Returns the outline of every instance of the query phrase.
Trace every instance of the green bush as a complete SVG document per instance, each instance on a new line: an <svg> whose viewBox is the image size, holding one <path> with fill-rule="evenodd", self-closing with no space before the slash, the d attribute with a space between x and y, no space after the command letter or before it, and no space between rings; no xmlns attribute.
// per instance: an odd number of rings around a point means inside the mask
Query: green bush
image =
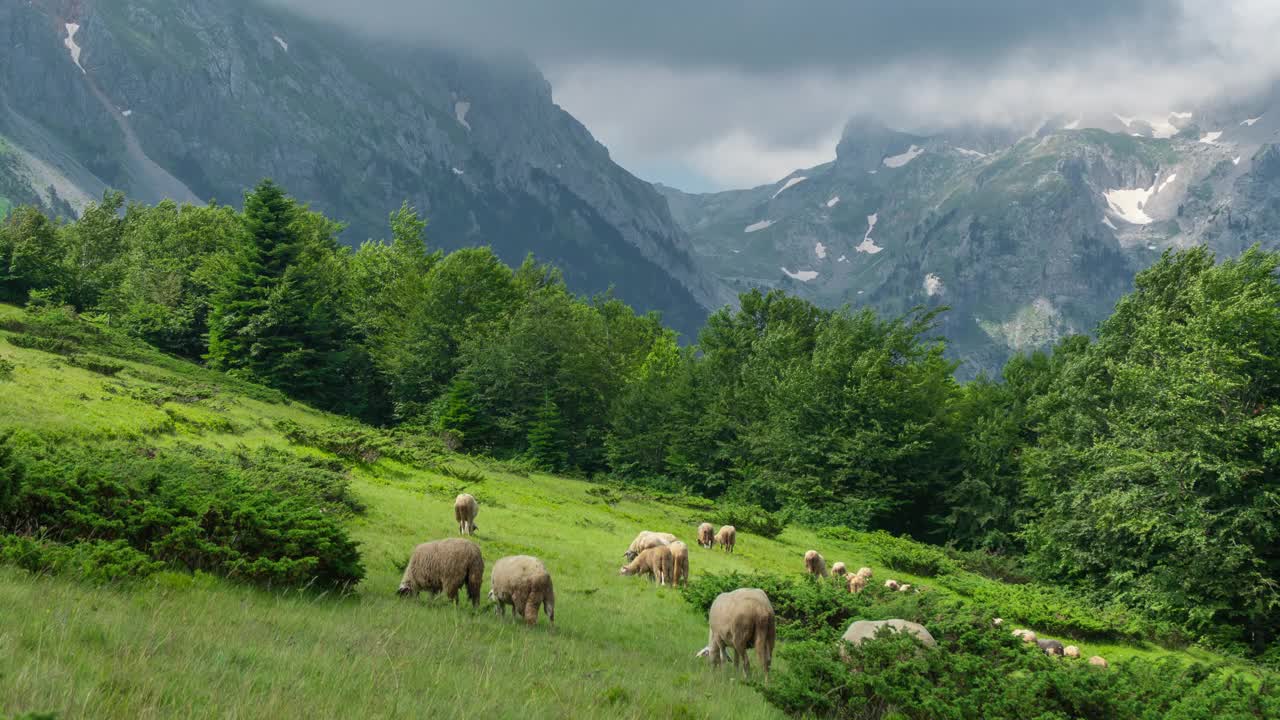
<svg viewBox="0 0 1280 720"><path fill-rule="evenodd" d="M0 381L6 381L12 379L13 374L16 367L15 363L0 355Z"/></svg>
<svg viewBox="0 0 1280 720"><path fill-rule="evenodd" d="M883 532L877 532L866 536L866 541L872 544L874 556L882 563L891 569L920 576L933 577L956 572L960 568L942 551L937 548L912 541L895 537Z"/></svg>
<svg viewBox="0 0 1280 720"><path fill-rule="evenodd" d="M122 540L107 541L92 540L63 544L26 536L7 535L0 537L0 562L11 564L33 573L53 573L67 575L93 583L106 583L144 578L163 568L163 563L157 562Z"/></svg>
<svg viewBox="0 0 1280 720"><path fill-rule="evenodd" d="M96 355L76 353L69 356L66 361L69 365L110 377L114 376L125 369L125 365Z"/></svg>
<svg viewBox="0 0 1280 720"><path fill-rule="evenodd" d="M787 524L786 518L780 513L771 513L758 506L743 504L720 504L712 515L712 522L718 525L732 525L739 531L747 532L766 538L775 538L782 533Z"/></svg>
<svg viewBox="0 0 1280 720"><path fill-rule="evenodd" d="M981 550L966 551L949 547L944 549L948 557L962 568L969 571L1000 582L1012 584L1028 584L1032 579L1015 557Z"/></svg>
<svg viewBox="0 0 1280 720"><path fill-rule="evenodd" d="M179 447L159 451L118 442L83 446L71 443L47 443L11 435L0 439L0 530L8 533L39 534L43 541L72 547L90 541L110 544L78 548L91 568L151 570L113 543L123 543L156 562L181 568L212 572L263 584L306 585L339 588L357 583L365 574L356 545L348 536L340 518L360 508L346 491L345 476L280 452L262 451L233 456L197 448ZM56 570L66 567L55 550L42 549L31 562Z"/></svg>
<svg viewBox="0 0 1280 720"><path fill-rule="evenodd" d="M78 346L73 342L66 340L22 333L8 335L8 341L14 346L62 355L70 355L78 351Z"/></svg>

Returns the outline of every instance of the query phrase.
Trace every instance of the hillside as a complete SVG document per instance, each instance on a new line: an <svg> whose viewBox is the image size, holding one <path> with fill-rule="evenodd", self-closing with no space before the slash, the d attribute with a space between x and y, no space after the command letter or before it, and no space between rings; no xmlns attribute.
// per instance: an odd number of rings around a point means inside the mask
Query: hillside
<svg viewBox="0 0 1280 720"><path fill-rule="evenodd" d="M662 310L669 323L692 337L709 308L723 300L690 257L687 240L652 187L621 169L580 123L554 103L548 81L527 61L510 58L479 59L460 52L396 46L289 15L254 0L177 3L170 0L2 0L0 12L0 205L39 201L56 211L79 210L109 187L124 191L130 199L151 204L161 199L239 204L245 189L271 176L309 204L348 225L342 239L351 246L380 235L388 210L407 200L430 218L433 234L449 249L488 243L511 265L530 253L561 268L575 291L594 294L615 285L619 296L646 310Z"/></svg>
<svg viewBox="0 0 1280 720"><path fill-rule="evenodd" d="M184 445L232 455L265 447L341 463L356 498L366 507L349 521L368 573L352 595L255 589L207 574L166 571L132 584L100 586L68 576L33 576L12 567L0 567L0 616L23 619L0 626L0 646L12 660L0 675L0 713L52 710L64 717L129 717L182 714L287 717L343 715L461 717L782 717L750 686L710 672L692 656L706 642L706 620L675 592L616 576L622 550L640 529L669 529L692 541L693 529L712 509L694 498L660 497L524 470L518 465L452 455L416 464L379 452L320 450L304 439L372 431L121 339L82 342L71 356L14 345L25 312L0 305L0 357L15 365L9 380L0 380L0 428L57 440L59 444L125 442L156 457ZM556 579L557 628L526 628L438 600L403 602L394 595L404 561L414 543L455 534L451 498L465 489L481 502L478 536L487 564L506 554L531 553L544 559ZM741 532L734 555L692 547L693 578L732 571L799 575L803 550L816 546L832 561L871 565L883 579L884 537L853 533L842 541L790 526L774 540ZM1119 627L1119 616L1073 603L1069 596L1031 585L1009 586L955 568L935 578L893 570L894 577L1003 616L1011 626L1047 612L1070 623ZM1074 642L1122 667L1132 658L1220 662L1212 653L1102 638Z"/></svg>
<svg viewBox="0 0 1280 720"><path fill-rule="evenodd" d="M972 131L900 132L861 117L848 123L833 162L796 171L768 186L697 196L662 187L676 218L691 234L699 261L736 291L754 287L780 288L826 307L868 306L897 315L916 305L951 307L940 323L963 377L998 371L1010 354L1046 348L1068 334L1093 332L1131 285L1133 275L1153 263L1165 249L1205 244L1223 257L1234 256L1254 243L1276 248L1276 141L1280 128L1280 103L1272 92L1242 105L1198 108L1148 120L1115 116L1056 118L1018 134Z"/></svg>

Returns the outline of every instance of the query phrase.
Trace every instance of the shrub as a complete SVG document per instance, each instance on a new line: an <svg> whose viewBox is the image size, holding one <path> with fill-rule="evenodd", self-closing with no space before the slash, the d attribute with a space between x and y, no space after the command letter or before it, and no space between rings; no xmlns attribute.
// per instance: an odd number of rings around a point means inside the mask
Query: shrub
<svg viewBox="0 0 1280 720"><path fill-rule="evenodd" d="M737 530L751 533L766 538L774 538L781 534L787 525L785 517L780 513L771 513L758 506L743 504L721 504L713 514L711 522L720 525L733 525Z"/></svg>
<svg viewBox="0 0 1280 720"><path fill-rule="evenodd" d="M92 583L106 583L144 578L160 570L164 566L121 540L108 541L98 540L79 541L69 544L62 544L27 536L7 535L0 542L0 562L12 564L34 573L54 573L68 575Z"/></svg>
<svg viewBox="0 0 1280 720"><path fill-rule="evenodd" d="M266 451L236 457L197 448L139 449L122 442L100 443L92 447L27 440L11 434L0 439L0 465L10 502L0 502L0 532L41 534L42 541L72 547L90 540L109 544L78 549L93 567L111 568L103 573L150 570L116 543L123 543L154 561L186 569L212 572L264 584L316 585L339 588L358 582L365 574L356 545L347 535L340 518L360 506L346 494L345 478L288 455ZM54 560L31 560L61 570L54 550L41 549Z"/></svg>
<svg viewBox="0 0 1280 720"><path fill-rule="evenodd" d="M66 361L69 365L107 376L112 377L125 369L125 365L96 355L76 353L69 356Z"/></svg>
<svg viewBox="0 0 1280 720"><path fill-rule="evenodd" d="M873 552L876 558L886 566L894 570L919 576L932 577L956 572L959 568L944 552L934 547L895 537L883 532L875 532L865 538L874 548Z"/></svg>
<svg viewBox="0 0 1280 720"><path fill-rule="evenodd" d="M15 346L23 348L36 350L61 355L70 355L78 350L78 346L71 341L55 338L44 337L22 333L9 335L8 341Z"/></svg>
<svg viewBox="0 0 1280 720"><path fill-rule="evenodd" d="M0 355L0 382L12 379L13 374L16 367L15 363Z"/></svg>
<svg viewBox="0 0 1280 720"><path fill-rule="evenodd" d="M949 547L944 550L948 557L963 569L1003 583L1016 584L1028 584L1032 579L1021 566L1016 557L981 550L966 551Z"/></svg>

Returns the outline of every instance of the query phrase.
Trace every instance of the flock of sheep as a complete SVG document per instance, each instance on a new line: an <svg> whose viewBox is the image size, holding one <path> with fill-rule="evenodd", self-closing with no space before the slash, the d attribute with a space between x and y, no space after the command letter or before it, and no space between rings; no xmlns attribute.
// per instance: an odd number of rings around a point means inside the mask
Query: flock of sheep
<svg viewBox="0 0 1280 720"><path fill-rule="evenodd" d="M757 588L744 588L719 594L708 611L709 631L708 644L696 656L709 658L714 668L729 659L728 648L733 648L733 663L746 678L751 670L747 650L753 647L767 681L776 637L775 613L766 592ZM478 546L466 538L451 538L418 545L411 556L397 592L402 596L415 596L420 592L443 593L456 604L463 586L472 605L478 608L485 564ZM493 566L489 598L503 616L508 605L529 624L536 624L540 609L554 628L555 597L552 579L543 562L531 556L520 555L500 558ZM628 562L620 568L619 575L649 575L658 585L685 586L689 578L689 553L687 545L669 533L642 531L623 554ZM846 631L842 640L857 646L885 627L915 635L928 648L937 643L924 626L900 619L876 621L854 621ZM851 575L843 562L834 563L829 574L824 557L813 549L804 553L804 570L814 578L842 577L850 593L862 592L873 575L871 568L863 567ZM702 523L697 532L698 545L711 550L718 545L731 554L736 543L736 529L728 524L716 531L710 523ZM471 494L458 495L454 508L460 535L475 533L478 502ZM1039 638L1030 630L1014 630L1013 634L1040 647L1046 654L1079 658L1079 648ZM913 586L890 579L883 584L890 590L909 593ZM1107 667L1107 660L1095 655L1087 661L1092 665ZM1003 621L997 617L993 622L998 627Z"/></svg>

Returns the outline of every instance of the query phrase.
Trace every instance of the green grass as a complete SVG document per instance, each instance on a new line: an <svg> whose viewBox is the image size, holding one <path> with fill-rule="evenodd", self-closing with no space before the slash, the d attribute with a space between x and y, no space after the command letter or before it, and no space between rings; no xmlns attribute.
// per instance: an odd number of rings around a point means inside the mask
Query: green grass
<svg viewBox="0 0 1280 720"><path fill-rule="evenodd" d="M257 590L207 576L168 573L125 587L89 587L61 577L36 577L8 567L0 572L0 714L53 710L64 717L120 718L194 716L305 718L350 716L460 718L667 717L751 719L781 717L749 684L710 671L692 656L706 643L706 621L673 591L616 575L628 542L641 529L670 530L690 540L692 572L801 572L803 551L818 547L829 561L876 567L877 583L890 576L939 592L951 592L944 581L890 572L874 563L874 543L865 535L837 542L793 526L771 541L740 532L736 554L703 550L691 541L703 512L623 492L601 493L597 484L511 470L501 464L458 457L452 466L479 473L471 483L385 458L351 470L353 491L369 508L352 522L369 574L349 598ZM286 419L314 429L343 421L299 405L272 403L243 395L244 387L182 362L121 360L127 367L113 378L67 364L63 357L8 344L0 330L0 354L17 365L10 381L0 381L0 424L65 438L134 438L150 447L188 441L211 447L289 446L274 424ZM496 618L489 607L456 609L442 599L402 601L394 595L404 563L416 543L455 534L451 499L464 489L480 500L477 540L489 565L504 554L529 553L541 556L555 577L558 625L529 628ZM1173 653L1153 645L1075 643L1114 662ZM1203 651L1176 651L1185 659L1221 660ZM20 319L21 310L0 305L0 321Z"/></svg>

